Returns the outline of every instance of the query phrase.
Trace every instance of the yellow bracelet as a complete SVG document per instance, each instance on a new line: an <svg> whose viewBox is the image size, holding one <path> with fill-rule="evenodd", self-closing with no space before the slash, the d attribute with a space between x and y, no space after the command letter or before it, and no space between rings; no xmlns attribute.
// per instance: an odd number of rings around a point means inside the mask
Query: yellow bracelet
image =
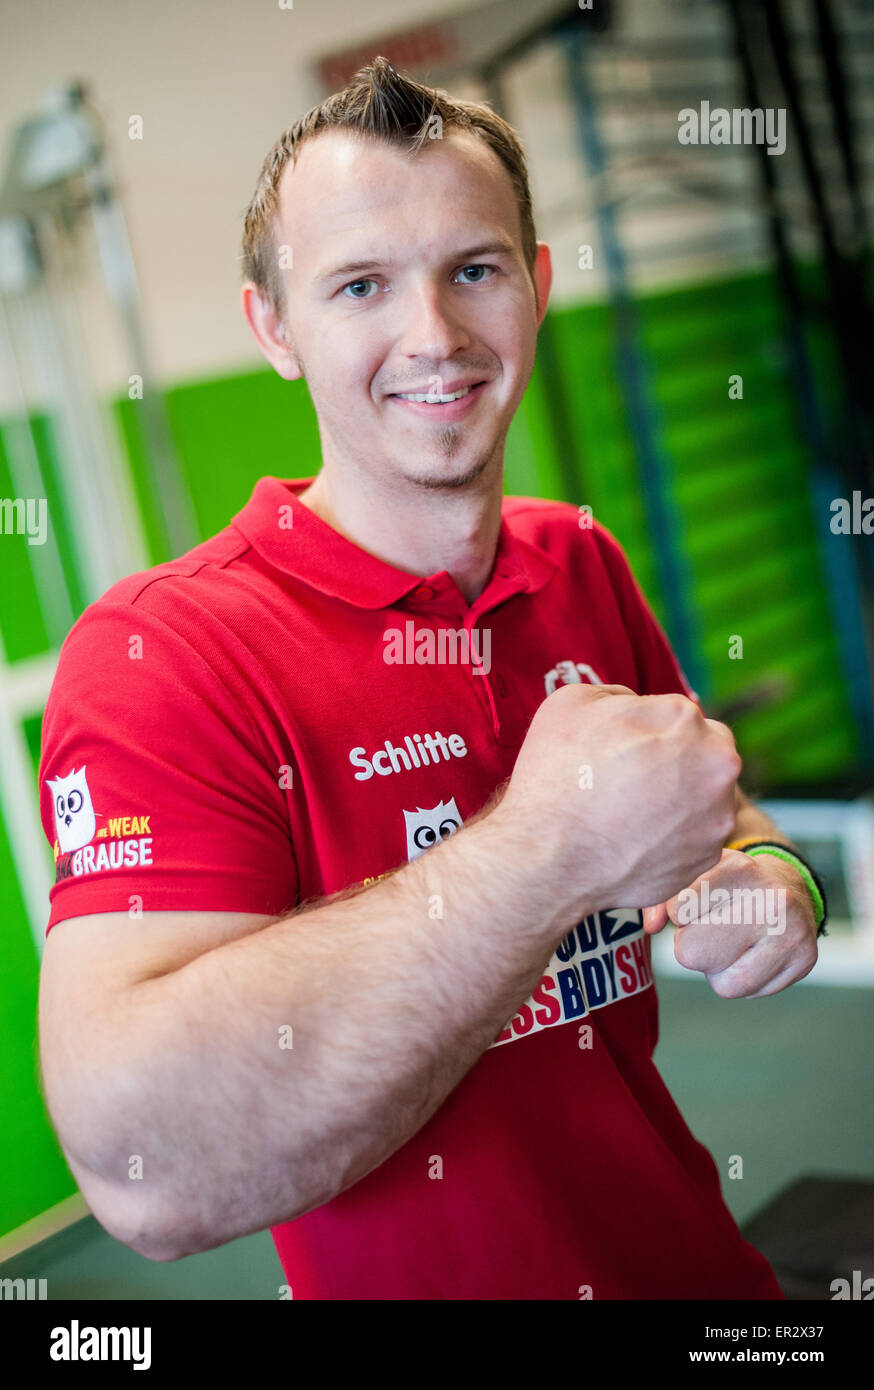
<svg viewBox="0 0 874 1390"><path fill-rule="evenodd" d="M760 843L763 837L752 835L728 843L724 848L732 850L741 850L748 846L756 843Z"/></svg>

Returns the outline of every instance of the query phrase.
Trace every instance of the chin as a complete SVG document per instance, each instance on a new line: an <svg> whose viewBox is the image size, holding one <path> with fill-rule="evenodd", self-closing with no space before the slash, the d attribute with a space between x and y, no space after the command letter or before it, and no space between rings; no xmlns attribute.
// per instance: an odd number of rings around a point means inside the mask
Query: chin
<svg viewBox="0 0 874 1390"><path fill-rule="evenodd" d="M421 487L429 489L461 489L473 485L483 474L489 466L490 459L472 461L451 462L430 466L424 465L420 471L410 476L411 481Z"/></svg>
<svg viewBox="0 0 874 1390"><path fill-rule="evenodd" d="M454 457L433 457L422 460L411 470L407 461L399 466L399 472L410 482L420 487L430 489L459 489L471 486L487 472L494 461L496 454L494 448L484 453L471 454L466 450Z"/></svg>

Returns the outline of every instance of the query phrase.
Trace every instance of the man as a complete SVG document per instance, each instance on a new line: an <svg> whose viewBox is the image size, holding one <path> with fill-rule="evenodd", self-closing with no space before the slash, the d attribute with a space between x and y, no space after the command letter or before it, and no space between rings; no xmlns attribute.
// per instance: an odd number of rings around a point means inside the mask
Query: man
<svg viewBox="0 0 874 1390"><path fill-rule="evenodd" d="M548 247L535 241L524 159L514 132L487 108L457 102L404 79L383 58L299 123L269 153L245 224L243 310L264 355L285 380L304 376L320 421L322 472L299 483L266 476L229 528L180 559L120 582L82 617L65 644L46 716L42 772L44 825L59 855L41 989L42 1063L47 1100L75 1177L105 1229L152 1260L171 1260L270 1226L293 1298L378 1299L781 1298L772 1270L742 1239L722 1199L714 1161L687 1129L651 1060L659 1023L642 907L652 907L652 931L680 917L686 888L779 888L787 905L782 931L684 918L676 952L723 996L763 997L804 976L815 964L817 921L804 867L735 786L741 764L728 729L703 717L613 538L570 505L502 496L504 438L530 376L551 279ZM759 855L722 847L749 837L774 843Z"/></svg>

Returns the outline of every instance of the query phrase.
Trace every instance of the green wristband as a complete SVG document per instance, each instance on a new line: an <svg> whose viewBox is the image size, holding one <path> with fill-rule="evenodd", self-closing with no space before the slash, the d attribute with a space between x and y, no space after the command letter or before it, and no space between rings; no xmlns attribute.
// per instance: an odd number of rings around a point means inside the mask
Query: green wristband
<svg viewBox="0 0 874 1390"><path fill-rule="evenodd" d="M824 935L827 912L824 893L812 870L800 856L778 843L765 841L761 841L744 848L743 852L751 856L767 854L780 858L794 867L801 876L813 904L817 928L817 936Z"/></svg>

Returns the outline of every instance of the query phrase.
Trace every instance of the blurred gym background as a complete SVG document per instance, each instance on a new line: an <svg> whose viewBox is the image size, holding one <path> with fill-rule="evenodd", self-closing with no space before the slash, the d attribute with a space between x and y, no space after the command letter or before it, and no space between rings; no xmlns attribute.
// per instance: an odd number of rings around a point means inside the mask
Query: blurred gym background
<svg viewBox="0 0 874 1390"><path fill-rule="evenodd" d="M264 154L283 129L376 54L458 96L488 100L519 130L528 154L539 236L552 246L556 278L532 380L508 439L506 490L585 504L620 540L707 711L730 722L745 762L744 782L818 866L831 895L832 925L811 977L768 1001L725 1001L674 962L668 934L655 940L662 1019L656 1062L695 1134L715 1153L728 1206L794 1298L828 1298L832 1276L874 1275L874 1113L870 1067L874 973L874 537L864 534L864 501L872 496L874 349L870 229L874 206L874 3L844 0L421 1L385 0L247 4L240 0L4 4L0 6L0 39L8 60L0 101L0 1009L0 1277L47 1277L48 1298L275 1298L283 1275L267 1232L173 1265L153 1265L110 1239L88 1214L48 1123L36 1079L35 1003L53 867L38 819L36 780L42 711L60 644L80 611L120 577L175 555L226 525L261 476L308 477L320 469L316 420L304 383L283 383L260 358L238 309L240 224ZM716 107L784 110L786 145L680 143L681 111ZM847 532L834 527L837 499L846 499ZM743 1157L743 1179L728 1178L731 1156Z"/></svg>

